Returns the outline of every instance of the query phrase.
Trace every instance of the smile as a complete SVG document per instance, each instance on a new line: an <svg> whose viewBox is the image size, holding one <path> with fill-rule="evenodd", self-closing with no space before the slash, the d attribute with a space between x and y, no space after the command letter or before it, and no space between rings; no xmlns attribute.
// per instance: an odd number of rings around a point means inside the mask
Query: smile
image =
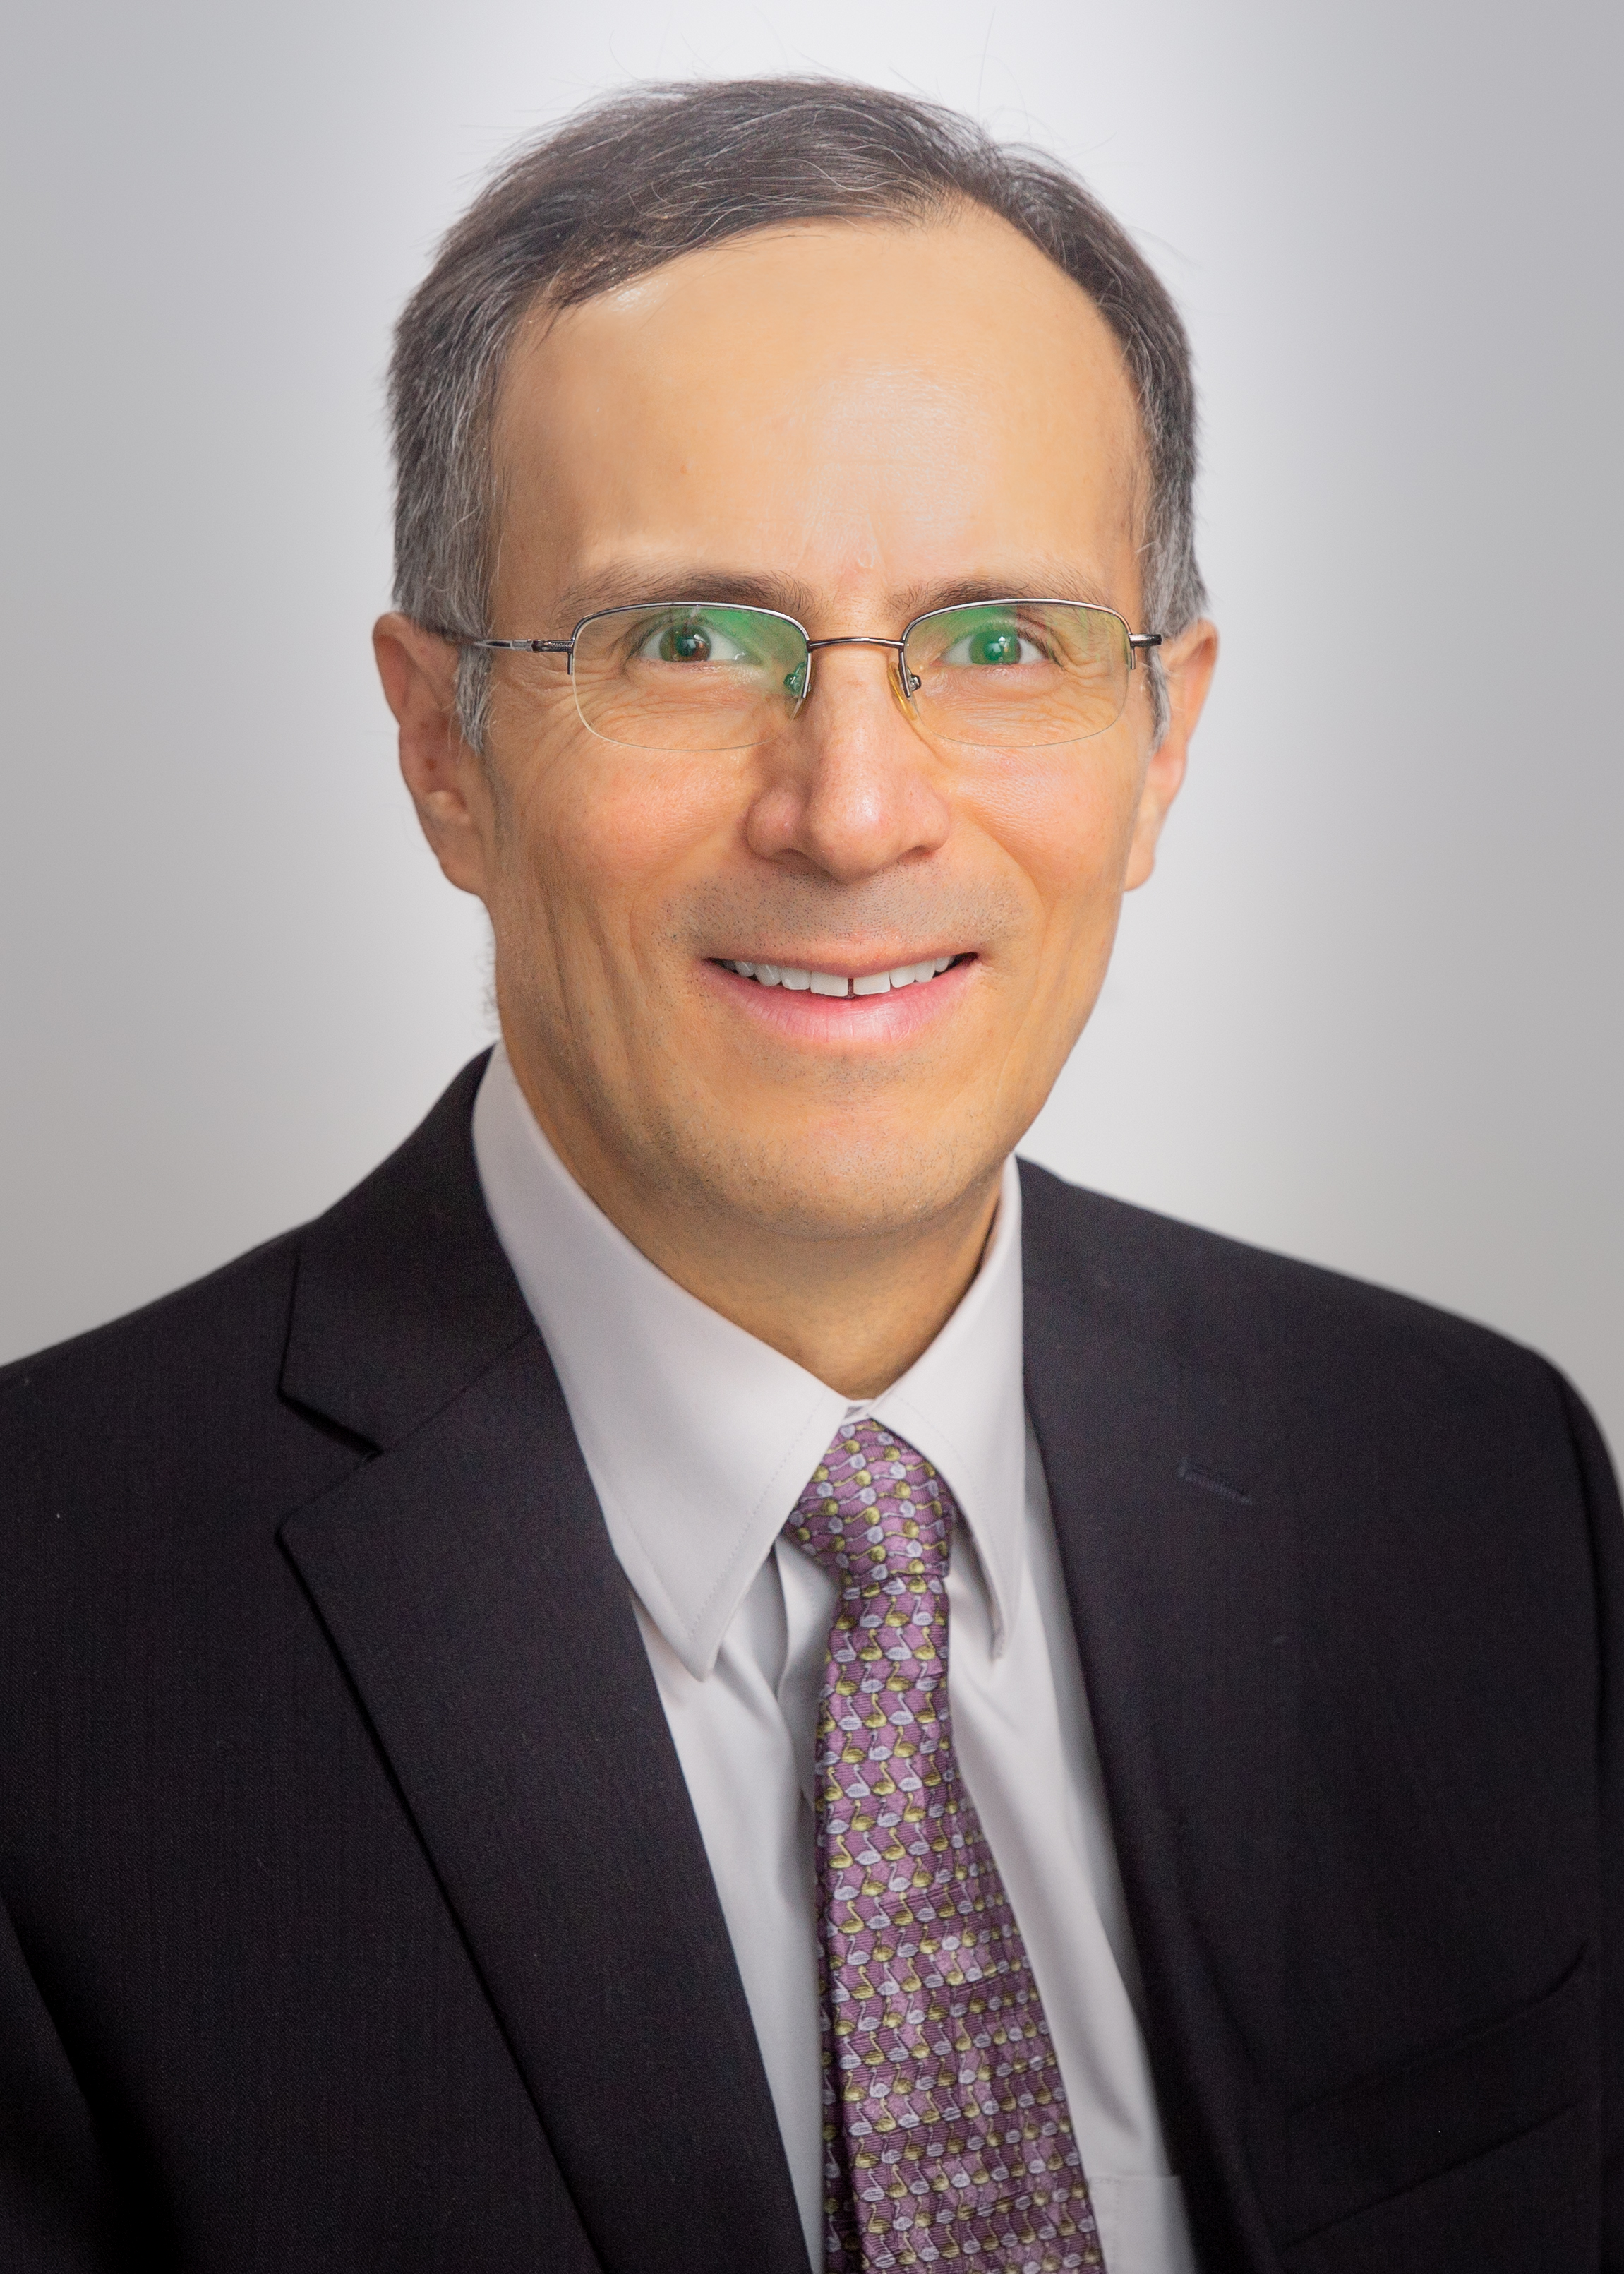
<svg viewBox="0 0 1624 2274"><path fill-rule="evenodd" d="M771 963L718 959L722 968L768 988L778 987L835 998L875 996L931 981L948 969L958 960L951 954L895 967L889 970L857 977Z"/></svg>

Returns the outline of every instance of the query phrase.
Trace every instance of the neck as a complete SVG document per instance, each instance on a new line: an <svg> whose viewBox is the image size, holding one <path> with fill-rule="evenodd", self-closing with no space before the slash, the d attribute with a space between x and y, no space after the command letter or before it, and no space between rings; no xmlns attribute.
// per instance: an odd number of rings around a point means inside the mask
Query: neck
<svg viewBox="0 0 1624 2274"><path fill-rule="evenodd" d="M566 1169L598 1207L651 1262L697 1299L850 1399L880 1396L922 1354L954 1311L976 1274L996 1212L1000 1173L996 1169L944 1211L895 1231L788 1235L717 1205L710 1195L650 1186L597 1140L583 1117L559 1112L544 1088L530 1079L515 1056L514 1071L534 1116Z"/></svg>

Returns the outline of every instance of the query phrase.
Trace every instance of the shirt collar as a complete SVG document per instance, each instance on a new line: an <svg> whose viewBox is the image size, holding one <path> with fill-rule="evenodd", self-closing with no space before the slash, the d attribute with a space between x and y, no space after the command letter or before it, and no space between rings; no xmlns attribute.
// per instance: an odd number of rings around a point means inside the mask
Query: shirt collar
<svg viewBox="0 0 1624 2274"><path fill-rule="evenodd" d="M482 1081L473 1111L473 1145L484 1196L499 1239L551 1354L618 1559L651 1619L695 1677L709 1675L726 1630L816 1465L842 1423L867 1413L905 1437L947 1478L970 1529L989 1593L996 1652L1013 1625L1024 1577L1025 1442L1019 1179L1012 1159L1005 1165L993 1234L975 1280L932 1344L899 1381L869 1404L854 1404L680 1288L632 1245L568 1175L535 1120L499 1043Z"/></svg>

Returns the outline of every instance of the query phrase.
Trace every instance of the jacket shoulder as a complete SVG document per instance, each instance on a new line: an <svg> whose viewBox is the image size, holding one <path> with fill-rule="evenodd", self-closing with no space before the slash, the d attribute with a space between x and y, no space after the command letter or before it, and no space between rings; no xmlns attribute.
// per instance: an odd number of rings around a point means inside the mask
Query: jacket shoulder
<svg viewBox="0 0 1624 2274"><path fill-rule="evenodd" d="M1041 1300L1101 1305L1192 1358L1203 1348L1215 1365L1267 1366L1277 1377L1311 1386L1316 1374L1333 1376L1341 1394L1355 1384L1415 1392L1426 1382L1522 1387L1548 1401L1555 1372L1538 1353L1494 1330L1408 1295L1195 1226L1076 1186L1023 1160L1021 1169L1028 1281Z"/></svg>
<svg viewBox="0 0 1624 2274"><path fill-rule="evenodd" d="M81 1398L101 1403L121 1395L158 1397L166 1404L201 1370L214 1372L248 1347L264 1347L267 1335L280 1345L303 1231L297 1228L277 1236L201 1277L117 1319L0 1367L0 1441L21 1426L27 1412Z"/></svg>
<svg viewBox="0 0 1624 2274"><path fill-rule="evenodd" d="M1495 1510L1515 1533L1534 1510L1584 1510L1605 1561L1617 1562L1618 1489L1605 1440L1579 1393L1543 1355L1497 1332L1403 1294L1231 1239L1076 1186L1022 1163L1027 1397L1052 1418L1080 1413L1143 1435L1166 1425L1192 1466L1233 1480L1260 1463L1316 1514L1315 1536L1323 1544L1342 1530L1358 1554L1373 1553L1374 1527L1423 1541L1455 1526L1464 1555L1480 1554Z"/></svg>
<svg viewBox="0 0 1624 2274"><path fill-rule="evenodd" d="M41 1542L28 1543L42 1513L67 1514L82 1554L116 1565L143 1540L186 1534L227 1513L234 1525L306 1498L329 1470L335 1453L279 1397L278 1380L297 1270L300 1234L288 1233L139 1311L9 1366L0 1376L0 1519L14 1576L33 1569Z"/></svg>
<svg viewBox="0 0 1624 2274"><path fill-rule="evenodd" d="M386 1258L411 1258L425 1246L424 1228L444 1206L443 1188L466 1182L467 1118L485 1058L464 1069L416 1133L322 1216L278 1237L136 1312L0 1368L0 1474L22 1464L96 1484L115 1482L126 1507L202 1472L273 1478L311 1434L309 1414L295 1412L282 1389L297 1284L313 1255L361 1245ZM383 1310L402 1299L399 1286L385 1283L376 1295Z"/></svg>

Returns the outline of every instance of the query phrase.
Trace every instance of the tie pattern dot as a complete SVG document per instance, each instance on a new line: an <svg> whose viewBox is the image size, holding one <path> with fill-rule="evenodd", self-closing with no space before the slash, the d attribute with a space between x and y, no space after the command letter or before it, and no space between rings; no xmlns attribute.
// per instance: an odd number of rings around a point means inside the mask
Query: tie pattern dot
<svg viewBox="0 0 1624 2274"><path fill-rule="evenodd" d="M786 1534L834 1577L840 1591L830 1638L820 1708L816 1768L827 2274L963 2263L989 2274L1066 2274L1102 2264L1098 2234L1049 2032L1021 1935L954 1754L948 1698L947 1572L958 1506L941 1475L902 1439L866 1419L841 1431L796 1504Z"/></svg>

